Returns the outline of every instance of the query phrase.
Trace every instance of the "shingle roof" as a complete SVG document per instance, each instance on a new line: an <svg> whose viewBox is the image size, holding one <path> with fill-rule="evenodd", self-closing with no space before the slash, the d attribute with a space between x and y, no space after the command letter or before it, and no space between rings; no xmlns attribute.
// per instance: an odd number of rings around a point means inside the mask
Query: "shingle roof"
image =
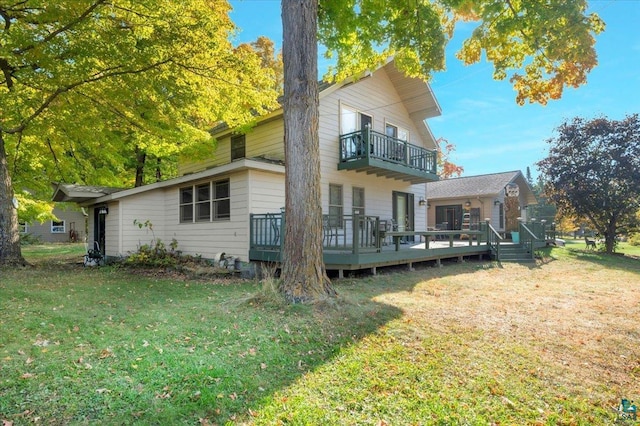
<svg viewBox="0 0 640 426"><path fill-rule="evenodd" d="M119 188L100 186L81 185L73 184L63 184L59 183L55 185L54 194L51 201L65 201L82 202L97 198L123 190L123 188Z"/></svg>
<svg viewBox="0 0 640 426"><path fill-rule="evenodd" d="M427 198L431 200L440 199L464 197L489 196L493 196L499 193L504 189L506 185L513 182L520 177L524 178L519 170L506 172L447 179L427 183Z"/></svg>

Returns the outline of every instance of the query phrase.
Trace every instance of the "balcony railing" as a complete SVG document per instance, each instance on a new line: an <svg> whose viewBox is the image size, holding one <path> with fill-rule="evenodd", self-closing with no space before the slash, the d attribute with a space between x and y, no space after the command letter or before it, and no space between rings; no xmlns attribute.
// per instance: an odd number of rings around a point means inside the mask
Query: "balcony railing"
<svg viewBox="0 0 640 426"><path fill-rule="evenodd" d="M407 167L415 171L435 175L437 171L437 154L435 150L430 150L408 143L407 141L388 136L382 133L368 129L345 134L340 136L340 156L338 160L342 163L364 159L372 159Z"/></svg>

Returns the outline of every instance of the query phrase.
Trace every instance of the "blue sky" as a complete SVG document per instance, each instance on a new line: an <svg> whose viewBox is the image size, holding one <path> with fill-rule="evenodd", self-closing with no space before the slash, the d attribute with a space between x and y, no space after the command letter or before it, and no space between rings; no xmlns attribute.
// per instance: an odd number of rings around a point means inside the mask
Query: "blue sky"
<svg viewBox="0 0 640 426"><path fill-rule="evenodd" d="M554 129L567 120L577 116L589 119L601 116L617 120L633 113L640 113L640 0L600 0L589 2L590 10L599 14L607 25L605 32L598 36L596 46L599 64L589 75L587 84L577 89L565 89L562 99L550 102L545 106L534 104L516 105L515 93L508 80L496 81L492 79L492 65L484 63L464 67L454 56L462 37L454 37L447 50L447 70L434 74L430 84L442 108L442 116L427 121L435 137L443 137L456 146L456 152L451 156L454 162L464 167L464 176L515 170L525 171L529 166L533 175L537 175L535 163L545 157L548 145L545 141L554 135ZM234 10L231 17L241 30L237 41L251 41L262 35L273 39L277 46L281 46L282 34L279 0L230 0Z"/></svg>

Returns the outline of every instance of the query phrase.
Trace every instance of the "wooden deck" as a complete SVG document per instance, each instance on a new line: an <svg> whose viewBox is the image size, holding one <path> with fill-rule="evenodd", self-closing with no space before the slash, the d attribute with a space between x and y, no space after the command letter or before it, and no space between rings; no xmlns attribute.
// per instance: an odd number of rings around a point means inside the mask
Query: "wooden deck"
<svg viewBox="0 0 640 426"><path fill-rule="evenodd" d="M326 220L327 226L337 223L340 232L330 229L325 229L323 257L327 271L337 271L340 278L345 271L364 270L369 269L374 275L378 267L405 265L411 270L415 263L434 261L439 265L444 259L454 259L461 261L466 257L491 258L500 259L502 253L506 254L509 248L520 249L532 261L534 249L545 243L546 234L544 225L536 234L531 230L534 226L521 224L521 233L526 238L524 243L516 244L506 241L487 223L481 224L481 230L421 231L386 231L378 217L357 216L344 216L340 221ZM251 215L251 246L249 255L250 261L281 263L282 242L284 216L279 214ZM513 260L527 260L518 257Z"/></svg>

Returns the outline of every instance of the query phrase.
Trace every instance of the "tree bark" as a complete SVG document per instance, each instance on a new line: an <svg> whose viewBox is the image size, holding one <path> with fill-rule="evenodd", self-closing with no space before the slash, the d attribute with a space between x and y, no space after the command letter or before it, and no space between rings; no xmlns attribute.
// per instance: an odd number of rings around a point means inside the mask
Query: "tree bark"
<svg viewBox="0 0 640 426"><path fill-rule="evenodd" d="M283 102L286 169L285 185L286 205L281 291L289 302L293 303L314 301L330 295L335 295L325 270L322 253L322 218L318 122L319 118L319 103L317 73L317 22L318 0L282 0L284 81L284 98Z"/></svg>
<svg viewBox="0 0 640 426"><path fill-rule="evenodd" d="M144 171L146 160L146 153L137 146L136 145L135 151L136 161L135 178L135 182L134 186L139 187L144 185Z"/></svg>
<svg viewBox="0 0 640 426"><path fill-rule="evenodd" d="M21 250L18 225L17 209L13 206L13 191L11 178L9 172L5 144L2 132L0 132L0 266L24 266L27 264L21 253Z"/></svg>

